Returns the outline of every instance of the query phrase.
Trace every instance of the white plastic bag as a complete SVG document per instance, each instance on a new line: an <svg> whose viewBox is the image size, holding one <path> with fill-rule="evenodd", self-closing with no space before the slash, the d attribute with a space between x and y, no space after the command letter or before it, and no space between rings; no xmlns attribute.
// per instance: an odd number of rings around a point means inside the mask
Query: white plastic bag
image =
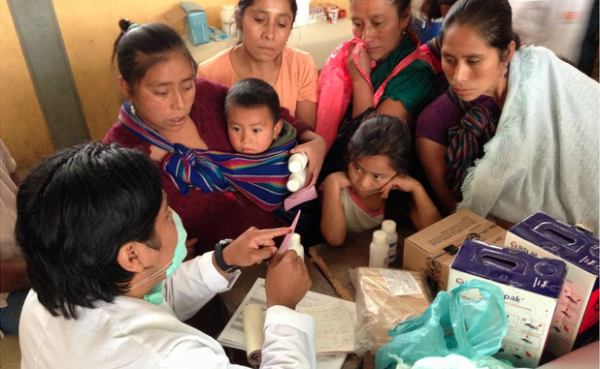
<svg viewBox="0 0 600 369"><path fill-rule="evenodd" d="M470 360L468 358L458 355L451 355L444 357L431 357L422 359L416 362L412 368L413 369L513 369L512 365L498 360L492 357L481 357ZM404 369L406 364L402 364L401 368Z"/></svg>

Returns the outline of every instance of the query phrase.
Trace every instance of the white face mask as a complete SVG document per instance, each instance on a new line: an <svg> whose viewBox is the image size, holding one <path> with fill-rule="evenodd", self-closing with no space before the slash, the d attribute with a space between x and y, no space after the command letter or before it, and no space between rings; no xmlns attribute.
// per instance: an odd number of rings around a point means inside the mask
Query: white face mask
<svg viewBox="0 0 600 369"><path fill-rule="evenodd" d="M187 239L187 233L178 214L173 211L173 216L175 224L177 228L178 236L178 242L173 255L173 260L157 271L150 276L131 286L130 291L154 279L163 273L165 273L167 278L171 277L172 274L179 269L183 261L187 255L187 249L185 243ZM155 305L159 305L163 302L162 289L162 281L155 285L149 293L143 296L143 299Z"/></svg>

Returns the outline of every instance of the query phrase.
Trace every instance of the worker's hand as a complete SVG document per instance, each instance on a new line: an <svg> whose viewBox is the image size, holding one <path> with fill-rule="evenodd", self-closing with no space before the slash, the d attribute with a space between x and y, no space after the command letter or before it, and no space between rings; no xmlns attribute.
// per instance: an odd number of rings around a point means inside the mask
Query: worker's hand
<svg viewBox="0 0 600 369"><path fill-rule="evenodd" d="M281 228L260 230L252 226L230 244L223 250L223 257L226 264L242 267L258 264L274 255L278 251L273 238L287 234L291 232L291 228Z"/></svg>
<svg viewBox="0 0 600 369"><path fill-rule="evenodd" d="M276 254L271 261L268 270L265 284L267 303L267 308L272 306L279 305L294 309L300 300L302 300L311 286L312 282L309 276L306 265L294 250L289 250L284 254Z"/></svg>

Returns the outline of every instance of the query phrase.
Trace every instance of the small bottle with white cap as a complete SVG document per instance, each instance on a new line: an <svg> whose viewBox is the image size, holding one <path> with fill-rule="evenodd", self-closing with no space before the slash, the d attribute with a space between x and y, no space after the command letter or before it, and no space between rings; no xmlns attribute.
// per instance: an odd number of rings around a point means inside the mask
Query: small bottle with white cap
<svg viewBox="0 0 600 369"><path fill-rule="evenodd" d="M382 223L382 229L387 235L387 242L389 246L389 264L395 262L397 254L397 247L398 235L396 231L396 222L392 220L384 220Z"/></svg>
<svg viewBox="0 0 600 369"><path fill-rule="evenodd" d="M387 240L387 235L383 230L378 230L373 233L373 240L370 246L370 254L369 267L376 268L384 268L388 266L388 262L389 246Z"/></svg>
<svg viewBox="0 0 600 369"><path fill-rule="evenodd" d="M290 156L289 160L288 161L288 168L291 174L292 173L298 173L305 169L307 167L308 163L308 155L303 152L299 152L301 153L296 153Z"/></svg>
<svg viewBox="0 0 600 369"><path fill-rule="evenodd" d="M296 192L302 188L304 187L307 177L308 173L308 169L306 166L304 169L297 173L292 173L289 177L286 185L287 189L291 192Z"/></svg>
<svg viewBox="0 0 600 369"><path fill-rule="evenodd" d="M301 258L304 262L304 248L302 244L301 246L301 239L299 234L295 232L292 236L289 247L289 250L294 250Z"/></svg>

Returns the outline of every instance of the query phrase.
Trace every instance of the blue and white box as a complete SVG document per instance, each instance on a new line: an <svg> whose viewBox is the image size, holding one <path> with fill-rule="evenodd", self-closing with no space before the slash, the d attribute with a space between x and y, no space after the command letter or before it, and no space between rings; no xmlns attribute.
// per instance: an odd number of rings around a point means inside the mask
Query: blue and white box
<svg viewBox="0 0 600 369"><path fill-rule="evenodd" d="M185 24L188 38L194 45L198 45L208 43L210 40L210 33L208 28L206 14L203 8L199 4L192 2L180 2L181 9L186 13Z"/></svg>
<svg viewBox="0 0 600 369"><path fill-rule="evenodd" d="M504 302L508 320L508 332L502 343L502 347L496 356L510 361L517 367L537 368L547 340L554 313L560 294L566 269L565 262L557 259L541 258L522 252L518 252L502 247L488 245L484 243L466 239L451 265L448 284L448 291L460 284L474 279L487 281L501 288L504 293ZM477 300L479 294L476 290L465 293L463 297Z"/></svg>
<svg viewBox="0 0 600 369"><path fill-rule="evenodd" d="M567 273L559 301L553 320L547 346L547 350L552 354L559 357L585 344L589 338L597 333L593 328L599 320L599 285L598 274L600 270L599 259L599 240L593 236L591 232L575 226L569 226L542 212L538 212L523 221L510 229L505 240L505 246L514 249L524 251L533 255L562 260L567 263Z"/></svg>

